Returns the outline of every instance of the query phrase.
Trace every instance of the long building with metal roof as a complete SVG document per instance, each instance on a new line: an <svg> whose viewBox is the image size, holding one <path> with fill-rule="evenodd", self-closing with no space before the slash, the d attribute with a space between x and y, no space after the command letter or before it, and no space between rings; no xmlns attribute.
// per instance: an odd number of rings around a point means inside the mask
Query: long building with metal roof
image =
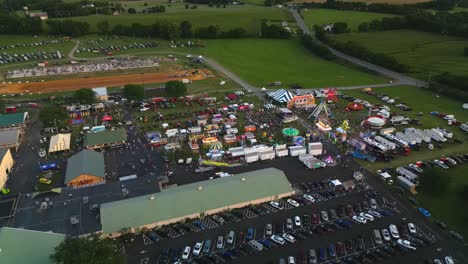
<svg viewBox="0 0 468 264"><path fill-rule="evenodd" d="M102 229L103 233L110 236L118 236L122 230L127 229L134 231L142 227L151 228L181 221L187 218L197 218L205 215L209 215L230 209L243 207L252 204L256 204L275 200L293 195L294 191L286 176L282 171L275 168L269 168L250 172L165 189L158 193L102 204L100 208Z"/></svg>

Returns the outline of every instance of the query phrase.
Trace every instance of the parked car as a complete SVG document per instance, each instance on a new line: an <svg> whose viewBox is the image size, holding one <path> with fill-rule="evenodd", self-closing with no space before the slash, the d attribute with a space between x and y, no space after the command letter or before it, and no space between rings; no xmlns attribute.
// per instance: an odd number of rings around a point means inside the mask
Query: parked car
<svg viewBox="0 0 468 264"><path fill-rule="evenodd" d="M267 236L271 236L272 234L272 228L273 230L272 225L273 224L268 224L266 225L265 234Z"/></svg>
<svg viewBox="0 0 468 264"><path fill-rule="evenodd" d="M293 229L293 223L291 218L287 218L286 223L286 229L291 230Z"/></svg>
<svg viewBox="0 0 468 264"><path fill-rule="evenodd" d="M365 213L360 213L359 217L360 216L364 218L369 221L374 221L374 217L372 215Z"/></svg>
<svg viewBox="0 0 468 264"><path fill-rule="evenodd" d="M299 207L300 205L298 202L293 199L287 199L287 203L288 203L293 206L295 207Z"/></svg>
<svg viewBox="0 0 468 264"><path fill-rule="evenodd" d="M408 223L408 229L411 234L416 234L417 232L416 226L412 223Z"/></svg>
<svg viewBox="0 0 468 264"><path fill-rule="evenodd" d="M213 215L212 218L216 221L221 224L225 223L225 221L222 217L217 215Z"/></svg>
<svg viewBox="0 0 468 264"><path fill-rule="evenodd" d="M302 225L301 218L299 216L295 216L294 219L294 223L296 227L301 227Z"/></svg>
<svg viewBox="0 0 468 264"><path fill-rule="evenodd" d="M454 264L455 263L452 258L453 257L447 256L444 258L445 264Z"/></svg>
<svg viewBox="0 0 468 264"><path fill-rule="evenodd" d="M247 231L246 240L252 240L254 235L254 230L253 228L249 228Z"/></svg>
<svg viewBox="0 0 468 264"><path fill-rule="evenodd" d="M442 161L436 159L436 160L433 161L440 167L444 169L449 169L449 166L448 166Z"/></svg>
<svg viewBox="0 0 468 264"><path fill-rule="evenodd" d="M222 249L224 246L224 240L223 236L218 236L217 242L216 244L216 248L218 249Z"/></svg>
<svg viewBox="0 0 468 264"><path fill-rule="evenodd" d="M315 225L315 224L319 224L320 222L320 220L317 212L313 212L311 216L311 223Z"/></svg>
<svg viewBox="0 0 468 264"><path fill-rule="evenodd" d="M200 253L202 249L203 243L204 242L197 242L194 247L192 253L194 256L198 256Z"/></svg>
<svg viewBox="0 0 468 264"><path fill-rule="evenodd" d="M279 210L283 210L284 207L278 202L275 201L271 201L270 204L271 206Z"/></svg>
<svg viewBox="0 0 468 264"><path fill-rule="evenodd" d="M285 242L284 238L283 238L280 236L276 235L272 235L271 238L272 241L281 245L283 245Z"/></svg>
<svg viewBox="0 0 468 264"><path fill-rule="evenodd" d="M233 244L235 236L235 232L234 231L230 231L228 234L226 241L227 244Z"/></svg>
<svg viewBox="0 0 468 264"><path fill-rule="evenodd" d="M325 222L329 220L328 215L326 211L322 210L321 213L322 220Z"/></svg>
<svg viewBox="0 0 468 264"><path fill-rule="evenodd" d="M390 233L393 238L398 239L400 238L400 236L396 225L392 224L389 227Z"/></svg>
<svg viewBox="0 0 468 264"><path fill-rule="evenodd" d="M191 249L189 246L186 246L184 249L183 253L182 254L182 260L186 260L188 259L190 255Z"/></svg>
<svg viewBox="0 0 468 264"><path fill-rule="evenodd" d="M45 178L40 178L39 181L40 183L50 185L52 182L52 180Z"/></svg>
<svg viewBox="0 0 468 264"><path fill-rule="evenodd" d="M293 243L296 241L294 237L291 235L287 233L285 233L281 236L287 241Z"/></svg>
<svg viewBox="0 0 468 264"><path fill-rule="evenodd" d="M390 241L391 239L391 237L389 231L386 229L382 229L382 233L384 241Z"/></svg>
<svg viewBox="0 0 468 264"><path fill-rule="evenodd" d="M211 240L206 240L203 247L203 250L202 250L204 254L208 254L210 252L211 248L211 242L212 244Z"/></svg>
<svg viewBox="0 0 468 264"><path fill-rule="evenodd" d="M304 194L303 196L305 200L306 199L308 201L313 203L314 201L315 203L315 198L312 196L308 194Z"/></svg>
<svg viewBox="0 0 468 264"><path fill-rule="evenodd" d="M366 224L367 222L368 221L364 218L360 216L355 215L355 216L352 217L353 220L359 223Z"/></svg>

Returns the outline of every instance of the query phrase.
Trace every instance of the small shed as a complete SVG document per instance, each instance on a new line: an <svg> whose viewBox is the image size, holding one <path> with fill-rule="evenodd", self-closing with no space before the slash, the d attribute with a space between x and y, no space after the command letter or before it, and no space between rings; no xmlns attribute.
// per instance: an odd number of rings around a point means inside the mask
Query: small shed
<svg viewBox="0 0 468 264"><path fill-rule="evenodd" d="M49 149L49 153L57 152L61 151L65 151L70 150L71 134L72 133L67 133L69 134L61 134L53 135L50 140Z"/></svg>

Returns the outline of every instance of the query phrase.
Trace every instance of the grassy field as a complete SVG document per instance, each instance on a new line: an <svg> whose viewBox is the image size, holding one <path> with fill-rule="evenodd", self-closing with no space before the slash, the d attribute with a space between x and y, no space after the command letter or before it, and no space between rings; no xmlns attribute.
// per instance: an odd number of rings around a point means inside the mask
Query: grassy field
<svg viewBox="0 0 468 264"><path fill-rule="evenodd" d="M409 86L394 86L396 87L375 88L374 91L378 93L384 93L391 97L399 97L401 102L404 102L414 109L409 112L403 112L397 108L392 106L392 111L406 114L411 118L416 118L423 122L422 128L427 128L442 127L446 128L454 133L454 137L459 139L464 142L463 144L457 143L444 144L444 148L431 151L424 147L419 151L414 151L407 157L402 156L395 159L391 162L379 162L371 163L364 161L358 161L371 171L374 171L380 168L392 166L393 167L403 165L420 160L434 159L443 155L449 155L457 153L465 153L467 150L468 135L462 131L457 127L449 127L446 121L440 118L428 114L432 111L438 111L442 113L452 114L463 122L467 121L462 118L466 118L466 110L461 109L463 103L443 96L437 96L431 92L423 89ZM361 93L359 90L347 90L345 93L359 99L366 100L372 103L382 103L376 97ZM415 116L419 112L423 112L424 116ZM404 127L396 127L400 130Z"/></svg>
<svg viewBox="0 0 468 264"><path fill-rule="evenodd" d="M452 168L446 171L446 176L451 178L451 182L448 191L437 197L432 196L421 193L417 194L417 199L421 202L422 206L428 209L431 213L434 219L444 221L448 226L450 230L454 230L462 234L465 238L468 237L468 227L466 224L468 220L468 211L462 208L466 208L466 203L461 196L462 187L468 185L468 179L466 176L466 170L468 169L468 165L464 165Z"/></svg>
<svg viewBox="0 0 468 264"><path fill-rule="evenodd" d="M157 19L162 19L177 23L186 20L191 22L194 28L211 25L218 25L221 29L226 30L238 27L242 27L252 34L258 34L260 29L261 21L264 19L268 20L293 21L291 14L286 9L262 7L258 6L229 6L225 8L220 8L204 6L199 5L197 9L185 9L184 4L174 4L166 8L166 13L154 14L142 14L142 13L131 15L127 14L115 16L107 15L95 15L70 18L74 20L87 22L91 24L91 31L96 32L96 23L103 20L107 20L111 26L119 24L126 25L130 25L133 23L150 24L154 23Z"/></svg>
<svg viewBox="0 0 468 264"><path fill-rule="evenodd" d="M319 25L332 23L339 22L346 22L351 31L357 31L358 25L364 22L369 22L376 19L380 19L384 17L392 17L395 15L387 14L374 13L368 12L350 11L327 9L306 9L301 12L304 18L306 24L311 28L316 24Z"/></svg>
<svg viewBox="0 0 468 264"><path fill-rule="evenodd" d="M343 0L341 1L348 2L355 2L374 3L381 3L400 4L409 4L416 3L427 2L427 0ZM327 1L325 0L294 0L291 2L302 3L308 2L319 3L323 3Z"/></svg>
<svg viewBox="0 0 468 264"><path fill-rule="evenodd" d="M468 62L467 58L463 56L464 48L468 46L468 40L459 38L409 30L398 30L394 31L373 32L361 33L354 33L338 35L333 35L332 38L339 41L352 41L360 44L375 52L384 53L394 56L400 62L411 67L411 74L422 79L427 79L432 75L443 72L449 72L461 75L467 75Z"/></svg>
<svg viewBox="0 0 468 264"><path fill-rule="evenodd" d="M297 39L287 40L241 39L243 40L213 40L207 41L207 45L205 49L201 50L206 55L216 60L222 65L236 73L240 77L257 86L263 86L270 82L281 81L285 87L291 84L298 83L304 87L317 87L338 86L359 85L372 84L386 82L383 78L356 70L331 62L323 60L311 54L303 48Z"/></svg>

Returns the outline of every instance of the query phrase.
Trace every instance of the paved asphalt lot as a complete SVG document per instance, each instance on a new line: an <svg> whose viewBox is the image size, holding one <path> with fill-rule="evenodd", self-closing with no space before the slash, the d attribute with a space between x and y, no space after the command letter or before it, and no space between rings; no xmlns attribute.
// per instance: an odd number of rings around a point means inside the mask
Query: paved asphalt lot
<svg viewBox="0 0 468 264"><path fill-rule="evenodd" d="M393 216L388 216L365 225L354 223L350 230L337 231L299 241L295 243L279 247L274 247L259 254L240 255L233 260L227 260L220 257L223 251L215 256L220 262L237 263L278 263L279 258L286 258L290 256L297 256L311 248L325 247L331 242L343 241L356 238L361 235L365 238L366 248L372 248L371 230L386 228L391 224L398 224L406 222L413 222L426 234L434 235L437 241L434 245L421 247L416 252L408 253L403 256L393 257L378 263L421 263L428 258L449 255L457 256L458 260L465 259L459 253L454 241L438 235L429 224L418 212L396 198L378 181L372 176L367 176L365 182L371 186L380 193L379 204L383 206L391 204ZM246 233L248 228L255 228L255 239L263 238L266 224L271 223L275 228L274 232L283 233L281 229L287 219L296 216L310 215L314 211L325 209L335 208L340 205L355 204L366 198L364 191L346 195L332 199L260 216L218 226L198 232L192 232L183 236L165 239L156 244L145 245L149 240L141 235L136 236L134 242L126 247L129 263L163 263L160 256L165 249L182 249L186 246L194 246L196 242L207 240L215 241L218 236L226 236L231 229L238 234L242 232ZM255 170L266 167L275 167L284 171L294 187L303 182L318 181L337 178L341 180L351 179L355 170L362 170L353 162L343 162L347 167L340 165L316 171L307 171L297 159L291 157L283 159L256 163L241 167L232 168L223 170L235 173ZM184 184L207 179L213 175L213 171L203 175L193 174L185 171L184 167L174 169L174 175L171 180L180 184ZM204 223L216 222L213 220L204 220ZM382 203L385 198L386 204Z"/></svg>

